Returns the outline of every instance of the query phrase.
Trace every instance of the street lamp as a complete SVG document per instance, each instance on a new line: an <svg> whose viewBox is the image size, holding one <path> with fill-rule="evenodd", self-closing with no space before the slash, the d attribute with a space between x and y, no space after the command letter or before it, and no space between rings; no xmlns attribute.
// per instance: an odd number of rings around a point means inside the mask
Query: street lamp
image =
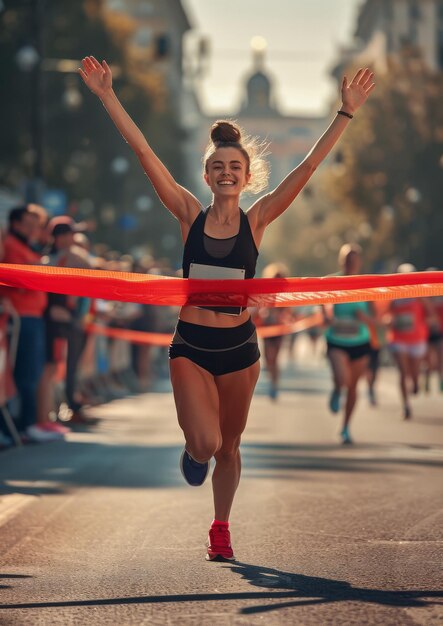
<svg viewBox="0 0 443 626"><path fill-rule="evenodd" d="M421 199L421 195L420 191L416 188L412 187L410 187L406 190L405 195L406 198L411 204L416 205Z"/></svg>
<svg viewBox="0 0 443 626"><path fill-rule="evenodd" d="M122 156L117 156L112 160L111 165L111 170L114 174L121 175L126 174L129 168L129 160Z"/></svg>
<svg viewBox="0 0 443 626"><path fill-rule="evenodd" d="M17 53L15 58L19 69L25 72L29 72L32 71L40 60L40 56L34 46L30 45L24 45Z"/></svg>
<svg viewBox="0 0 443 626"><path fill-rule="evenodd" d="M67 109L73 111L77 110L81 106L83 101L83 97L78 87L78 80L72 76L68 76L65 81L66 87L63 96L63 102Z"/></svg>

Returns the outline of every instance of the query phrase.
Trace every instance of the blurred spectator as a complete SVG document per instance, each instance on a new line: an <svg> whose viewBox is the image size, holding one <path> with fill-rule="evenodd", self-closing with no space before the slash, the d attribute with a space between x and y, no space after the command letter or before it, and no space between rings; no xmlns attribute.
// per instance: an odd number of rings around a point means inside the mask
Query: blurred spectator
<svg viewBox="0 0 443 626"><path fill-rule="evenodd" d="M50 235L48 229L48 225L49 217L47 212L42 206L32 203L27 205L28 209L37 219L37 227L33 235L33 237L30 243L34 251L40 254L46 252L49 247L50 241Z"/></svg>
<svg viewBox="0 0 443 626"><path fill-rule="evenodd" d="M78 247L83 249L84 250L88 253L90 253L91 249L91 245L89 240L87 236L82 232L75 232L73 238L75 246L79 246Z"/></svg>
<svg viewBox="0 0 443 626"><path fill-rule="evenodd" d="M8 299L20 318L20 325L14 377L20 401L20 413L18 419L18 430L23 433L33 441L46 441L52 439L51 434L44 431L37 426L37 388L44 363L45 329L43 319L43 314L47 301L46 293L18 288L1 288L0 293ZM4 242L3 262L14 264L40 264L40 256L32 249L31 244L38 234L39 224L38 216L29 210L27 206L20 206L12 209L9 214L9 230Z"/></svg>
<svg viewBox="0 0 443 626"><path fill-rule="evenodd" d="M3 288L0 292L5 311L14 312L13 303L23 322L16 369L17 385L22 407L18 425L28 440L45 442L60 439L70 430L63 422L93 425L94 421L84 412L82 407L147 389L155 376L166 376L168 372L167 348L148 344L134 345L119 337L108 337L86 332L87 323L93 321L104 328L149 332L172 333L176 322L177 307L156 306L89 299L58 294L47 294L21 289ZM166 259L156 259L147 254L136 261L129 255L124 255L101 244L94 244L94 254L90 252L90 243L84 231L90 227L87 223L77 224L67 215L49 219L45 208L31 204L11 211L9 234L0 240L0 260L11 263L43 263L58 267L91 268L122 272L154 273L158 275L175 275ZM8 446L13 444L6 429L1 430ZM0 448L3 440L0 436Z"/></svg>
<svg viewBox="0 0 443 626"><path fill-rule="evenodd" d="M73 313L72 325L68 335L67 348L67 356L65 386L65 390L67 405L71 412L70 417L70 423L91 423L91 418L85 415L83 411L83 403L78 393L78 370L81 358L86 347L87 337L86 325L90 317L91 302L90 298L82 297L77 297ZM74 245L70 251L81 256L83 260L87 261L88 267L92 267L93 262L90 252L90 243L87 236L82 232L75 232L73 236L73 241Z"/></svg>
<svg viewBox="0 0 443 626"><path fill-rule="evenodd" d="M89 303L87 299L78 298L62 294L48 293L48 305L45 311L46 337L46 362L39 386L39 401L38 420L41 428L62 436L69 430L49 417L58 414L58 408L55 402L55 385L58 365L69 363L69 372L67 390L68 402L74 403L74 394L77 366L85 341L81 320ZM74 267L86 269L91 267L84 249L74 246L74 235L76 226L71 218L64 216L51 219L48 227L53 242L48 258L48 263L53 266L64 267ZM81 418L77 414L81 407L74 406L74 413L76 420ZM68 347L71 343L71 353L69 358Z"/></svg>

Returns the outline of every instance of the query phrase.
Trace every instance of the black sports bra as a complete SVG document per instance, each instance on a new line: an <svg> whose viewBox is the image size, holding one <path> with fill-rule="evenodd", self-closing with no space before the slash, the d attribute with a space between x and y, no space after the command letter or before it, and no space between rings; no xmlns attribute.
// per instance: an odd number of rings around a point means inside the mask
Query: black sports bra
<svg viewBox="0 0 443 626"><path fill-rule="evenodd" d="M255 274L258 252L246 214L239 207L240 215L240 228L238 234L231 238L223 239L212 238L204 234L206 217L209 207L198 215L191 227L184 246L182 267L184 278L189 278L190 263L196 263L221 267L245 269L245 278L253 278ZM219 255L227 250L227 254ZM215 251L214 257L210 252Z"/></svg>
<svg viewBox="0 0 443 626"><path fill-rule="evenodd" d="M205 232L203 235L204 243L204 247L206 251L211 257L216 258L223 258L229 255L233 249L235 245L238 234L228 238L215 238L208 235Z"/></svg>

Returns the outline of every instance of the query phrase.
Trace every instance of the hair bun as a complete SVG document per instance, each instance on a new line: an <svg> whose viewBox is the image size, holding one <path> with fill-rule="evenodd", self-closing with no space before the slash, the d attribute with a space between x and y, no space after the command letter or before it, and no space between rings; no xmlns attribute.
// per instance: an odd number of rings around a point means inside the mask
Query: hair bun
<svg viewBox="0 0 443 626"><path fill-rule="evenodd" d="M241 131L236 125L231 122L223 120L218 120L212 125L210 135L211 140L214 144L225 143L240 143L241 139Z"/></svg>

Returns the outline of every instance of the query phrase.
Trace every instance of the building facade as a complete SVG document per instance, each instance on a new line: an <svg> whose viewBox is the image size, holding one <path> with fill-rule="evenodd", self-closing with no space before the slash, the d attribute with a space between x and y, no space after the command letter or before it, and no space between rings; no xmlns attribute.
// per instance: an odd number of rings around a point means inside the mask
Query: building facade
<svg viewBox="0 0 443 626"><path fill-rule="evenodd" d="M112 11L121 12L122 19L128 19L128 30L132 30L128 41L127 52L131 68L146 85L152 94L159 108L167 106L170 110L176 129L176 144L182 158L183 179L181 183L193 190L199 187L198 177L193 156L198 149L197 131L203 123L203 118L196 93L192 82L187 80L184 71L185 62L183 50L183 40L186 33L193 28L188 16L183 7L181 0L108 0L107 7Z"/></svg>
<svg viewBox="0 0 443 626"><path fill-rule="evenodd" d="M418 50L426 66L432 71L443 71L443 0L365 0L359 10L355 33L355 44L351 47L340 50L340 58L332 74L338 79L346 65L354 61L360 63L373 65L377 71L383 71L386 67L387 57L397 55L406 47L411 47Z"/></svg>
<svg viewBox="0 0 443 626"><path fill-rule="evenodd" d="M268 149L269 153L267 159L270 163L271 168L269 189L273 189L277 185L302 161L320 135L325 129L325 117L313 117L302 115L285 115L280 112L275 92L273 77L266 67L265 56L265 49L252 49L252 68L241 86L243 94L239 110L233 116L222 112L208 119L207 127L201 139L201 150L204 151L208 138L208 129L215 119L233 119L243 128L248 135L256 136L269 145Z"/></svg>

